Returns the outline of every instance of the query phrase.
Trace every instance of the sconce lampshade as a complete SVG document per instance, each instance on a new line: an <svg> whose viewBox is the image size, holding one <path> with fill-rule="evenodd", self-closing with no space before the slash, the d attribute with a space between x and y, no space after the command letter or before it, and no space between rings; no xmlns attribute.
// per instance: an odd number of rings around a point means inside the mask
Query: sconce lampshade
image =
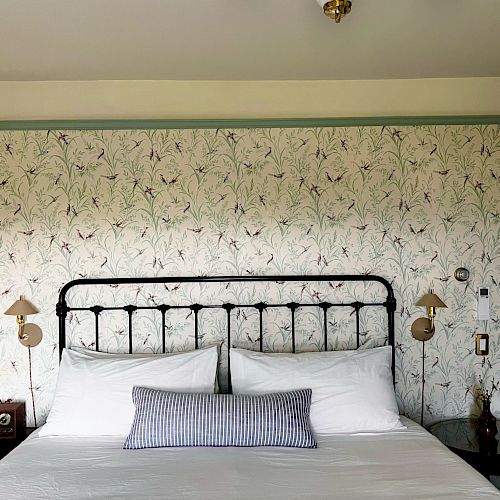
<svg viewBox="0 0 500 500"><path fill-rule="evenodd" d="M15 303L6 310L4 314L8 315L25 316L39 313L39 310L30 302L22 297L15 302Z"/></svg>
<svg viewBox="0 0 500 500"><path fill-rule="evenodd" d="M436 294L432 293L427 293L420 299L416 302L417 307L418 306L443 308L447 308L447 306Z"/></svg>

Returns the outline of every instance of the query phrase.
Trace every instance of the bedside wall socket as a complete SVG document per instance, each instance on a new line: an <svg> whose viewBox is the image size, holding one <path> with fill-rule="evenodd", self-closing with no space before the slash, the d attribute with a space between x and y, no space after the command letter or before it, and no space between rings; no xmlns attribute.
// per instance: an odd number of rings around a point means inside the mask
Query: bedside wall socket
<svg viewBox="0 0 500 500"><path fill-rule="evenodd" d="M489 335L487 334L476 334L475 339L475 354L478 355L483 356L487 356L489 352Z"/></svg>

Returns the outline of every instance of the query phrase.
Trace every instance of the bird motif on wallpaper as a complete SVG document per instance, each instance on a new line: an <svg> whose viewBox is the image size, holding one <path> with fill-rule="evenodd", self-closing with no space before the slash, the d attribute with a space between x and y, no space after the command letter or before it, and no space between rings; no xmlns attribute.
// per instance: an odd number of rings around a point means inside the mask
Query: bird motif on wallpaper
<svg viewBox="0 0 500 500"><path fill-rule="evenodd" d="M34 166L28 169L24 169L26 175L32 175L36 174L37 170L38 169Z"/></svg>
<svg viewBox="0 0 500 500"><path fill-rule="evenodd" d="M65 251L69 254L73 252L72 251L70 248L70 243L68 242L63 241L61 244L61 250Z"/></svg>
<svg viewBox="0 0 500 500"><path fill-rule="evenodd" d="M135 143L131 150L132 151L140 146L144 140L145 139L139 140L131 139L131 142Z"/></svg>
<svg viewBox="0 0 500 500"><path fill-rule="evenodd" d="M283 179L284 175L285 177L285 172L277 172L279 173L274 173L268 174L278 180Z"/></svg>
<svg viewBox="0 0 500 500"><path fill-rule="evenodd" d="M403 141L404 137L402 135L402 131L397 129L394 129L392 132L392 136L395 137L401 141Z"/></svg>
<svg viewBox="0 0 500 500"><path fill-rule="evenodd" d="M61 132L60 132L57 138L59 140L57 141L63 142L65 146L69 145L69 135L65 133Z"/></svg>
<svg viewBox="0 0 500 500"><path fill-rule="evenodd" d="M404 245L403 244L402 237L396 236L394 236L393 241L396 245L402 248L403 248Z"/></svg>
<svg viewBox="0 0 500 500"><path fill-rule="evenodd" d="M485 187L484 183L480 181L476 181L474 188L478 190L483 194L485 193Z"/></svg>
<svg viewBox="0 0 500 500"><path fill-rule="evenodd" d="M91 233L84 234L78 229L76 230L79 238L86 241L93 239L96 233L96 230L89 232Z"/></svg>
<svg viewBox="0 0 500 500"><path fill-rule="evenodd" d="M50 201L47 206L49 206L56 202L60 197L59 195L55 196L49 194L47 195L50 199Z"/></svg>
<svg viewBox="0 0 500 500"><path fill-rule="evenodd" d="M215 203L217 204L221 202L227 198L228 194L229 193L222 193L224 194L218 193L216 194L220 197L219 198Z"/></svg>
<svg viewBox="0 0 500 500"><path fill-rule="evenodd" d="M237 137L235 133L230 131L226 134L226 138L236 144L238 141L237 142Z"/></svg>

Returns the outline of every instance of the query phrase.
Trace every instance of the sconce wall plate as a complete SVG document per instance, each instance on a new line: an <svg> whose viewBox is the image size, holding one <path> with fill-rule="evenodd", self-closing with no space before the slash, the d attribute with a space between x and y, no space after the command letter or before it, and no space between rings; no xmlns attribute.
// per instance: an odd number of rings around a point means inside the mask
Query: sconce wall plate
<svg viewBox="0 0 500 500"><path fill-rule="evenodd" d="M43 336L41 328L37 325L33 323L26 323L23 327L22 336L19 340L21 344L27 347L34 347L38 345L41 341Z"/></svg>
<svg viewBox="0 0 500 500"><path fill-rule="evenodd" d="M435 330L430 319L425 317L421 317L414 321L411 327L411 333L414 338L420 341L426 341L433 337Z"/></svg>

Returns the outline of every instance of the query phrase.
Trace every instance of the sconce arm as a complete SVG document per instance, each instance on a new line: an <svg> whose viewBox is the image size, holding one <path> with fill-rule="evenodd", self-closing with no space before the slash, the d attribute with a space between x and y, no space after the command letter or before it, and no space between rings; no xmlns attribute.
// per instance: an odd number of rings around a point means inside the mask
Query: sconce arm
<svg viewBox="0 0 500 500"><path fill-rule="evenodd" d="M23 315L17 315L16 317L16 321L18 325L18 336L19 340L27 340L29 336L24 333L24 325L25 321Z"/></svg>

